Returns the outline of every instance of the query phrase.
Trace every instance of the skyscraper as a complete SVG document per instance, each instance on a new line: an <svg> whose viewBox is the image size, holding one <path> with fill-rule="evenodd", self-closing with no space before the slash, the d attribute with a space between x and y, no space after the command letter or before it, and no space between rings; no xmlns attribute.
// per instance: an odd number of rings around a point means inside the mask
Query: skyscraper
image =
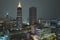
<svg viewBox="0 0 60 40"><path fill-rule="evenodd" d="M29 23L31 26L31 31L33 34L36 33L36 24L35 23L37 22L37 18L36 9L35 7L30 7L29 10Z"/></svg>
<svg viewBox="0 0 60 40"><path fill-rule="evenodd" d="M37 11L35 7L30 7L29 10L29 21L30 25L36 23L37 21L37 14L36 13Z"/></svg>
<svg viewBox="0 0 60 40"><path fill-rule="evenodd" d="M17 20L16 18L17 22L17 27L20 28L22 27L22 7L20 3L20 1L17 8Z"/></svg>

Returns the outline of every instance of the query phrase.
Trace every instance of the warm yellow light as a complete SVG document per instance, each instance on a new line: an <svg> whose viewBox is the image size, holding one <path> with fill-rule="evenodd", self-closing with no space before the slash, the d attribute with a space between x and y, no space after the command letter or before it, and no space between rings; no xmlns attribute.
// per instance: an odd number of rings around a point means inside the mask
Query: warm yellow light
<svg viewBox="0 0 60 40"><path fill-rule="evenodd" d="M35 35L31 35L31 37L35 40L39 40L39 36Z"/></svg>
<svg viewBox="0 0 60 40"><path fill-rule="evenodd" d="M19 1L18 7L22 8L20 7L22 7L20 2Z"/></svg>

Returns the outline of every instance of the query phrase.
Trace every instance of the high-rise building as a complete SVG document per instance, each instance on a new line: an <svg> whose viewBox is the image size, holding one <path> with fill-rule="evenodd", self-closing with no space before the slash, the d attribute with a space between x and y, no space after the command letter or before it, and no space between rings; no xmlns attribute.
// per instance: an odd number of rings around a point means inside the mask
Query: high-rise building
<svg viewBox="0 0 60 40"><path fill-rule="evenodd" d="M31 26L31 31L33 34L36 33L36 28L37 16L36 11L37 11L35 7L30 7L29 10L29 23Z"/></svg>
<svg viewBox="0 0 60 40"><path fill-rule="evenodd" d="M17 22L17 27L20 28L22 27L22 7L20 3L20 1L17 8L17 20L16 18Z"/></svg>
<svg viewBox="0 0 60 40"><path fill-rule="evenodd" d="M36 15L37 12L36 7L30 7L29 10L29 24L32 25L30 24L35 24L37 20L37 13Z"/></svg>
<svg viewBox="0 0 60 40"><path fill-rule="evenodd" d="M10 16L9 13L6 13L6 20L10 20Z"/></svg>
<svg viewBox="0 0 60 40"><path fill-rule="evenodd" d="M6 14L6 18L10 17L9 16L7 12Z"/></svg>

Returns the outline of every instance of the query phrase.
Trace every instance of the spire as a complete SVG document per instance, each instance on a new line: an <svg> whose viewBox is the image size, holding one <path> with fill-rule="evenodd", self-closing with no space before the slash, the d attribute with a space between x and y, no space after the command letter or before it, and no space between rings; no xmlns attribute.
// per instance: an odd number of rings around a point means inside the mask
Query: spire
<svg viewBox="0 0 60 40"><path fill-rule="evenodd" d="M18 7L22 8L20 7L22 7L20 2L19 1Z"/></svg>

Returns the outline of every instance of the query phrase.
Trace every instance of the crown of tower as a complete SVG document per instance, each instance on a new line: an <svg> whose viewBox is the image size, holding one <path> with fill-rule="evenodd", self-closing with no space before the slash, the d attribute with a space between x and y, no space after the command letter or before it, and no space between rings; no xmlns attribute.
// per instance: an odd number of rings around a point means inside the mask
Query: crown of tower
<svg viewBox="0 0 60 40"><path fill-rule="evenodd" d="M19 1L18 7L22 8L20 7L22 7L20 2Z"/></svg>

